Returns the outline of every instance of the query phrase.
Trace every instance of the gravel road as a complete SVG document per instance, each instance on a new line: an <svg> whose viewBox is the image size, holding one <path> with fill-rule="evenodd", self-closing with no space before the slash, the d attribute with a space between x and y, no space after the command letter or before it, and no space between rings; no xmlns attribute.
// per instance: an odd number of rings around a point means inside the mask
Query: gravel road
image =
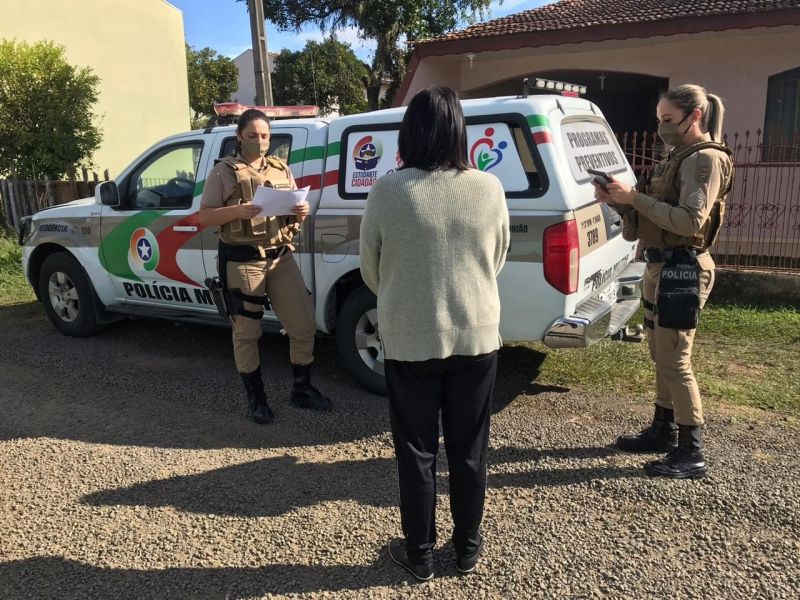
<svg viewBox="0 0 800 600"><path fill-rule="evenodd" d="M646 398L598 397L532 383L543 355L529 349L508 348L501 355L496 411L493 417L488 497L485 521L486 552L475 575L458 577L451 546L446 477L440 478L440 517L435 580L415 585L389 560L385 544L399 532L395 473L384 399L362 391L337 365L334 342L319 339L316 382L336 403L333 413L318 415L296 410L285 401L289 388L287 340L278 335L264 336L265 371L278 424L261 428L246 420L227 330L143 320L119 322L92 339L71 339L54 331L37 304L0 309L0 597L17 599L256 598L271 596L469 598L800 598L800 428L796 421L762 412L720 407L710 412L706 435L712 474L703 481L679 482L647 479L638 468L646 458L619 454L607 445L618 433L642 426L651 411Z"/></svg>

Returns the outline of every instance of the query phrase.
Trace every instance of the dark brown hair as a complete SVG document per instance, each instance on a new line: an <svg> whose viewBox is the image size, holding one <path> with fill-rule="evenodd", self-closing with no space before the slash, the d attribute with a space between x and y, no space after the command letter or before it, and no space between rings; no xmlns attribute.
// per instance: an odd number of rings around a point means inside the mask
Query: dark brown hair
<svg viewBox="0 0 800 600"><path fill-rule="evenodd" d="M467 158L466 126L461 106L457 95L451 88L444 86L436 86L421 91L414 96L407 108L400 127L398 140L399 152L404 168L414 167L430 171L438 169L454 169L465 170L470 169Z"/></svg>
<svg viewBox="0 0 800 600"><path fill-rule="evenodd" d="M258 120L262 120L269 124L269 119L263 112L257 109L248 109L242 113L237 122L237 128L236 153L240 155L242 150L239 138L242 134L243 130L253 121Z"/></svg>

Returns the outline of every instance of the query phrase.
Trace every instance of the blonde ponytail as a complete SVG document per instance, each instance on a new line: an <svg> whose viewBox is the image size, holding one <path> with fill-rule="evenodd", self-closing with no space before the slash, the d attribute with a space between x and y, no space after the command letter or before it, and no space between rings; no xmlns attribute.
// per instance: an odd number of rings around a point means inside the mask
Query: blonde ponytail
<svg viewBox="0 0 800 600"><path fill-rule="evenodd" d="M686 84L668 90L662 94L661 98L669 101L686 114L696 109L701 110L701 128L704 132L708 132L714 141L721 142L724 111L724 106L719 96L707 93L703 87L692 84Z"/></svg>
<svg viewBox="0 0 800 600"><path fill-rule="evenodd" d="M704 115L704 129L709 132L713 141L722 142L722 133L724 114L725 111L724 106L719 96L712 94L707 94L708 104L707 109Z"/></svg>

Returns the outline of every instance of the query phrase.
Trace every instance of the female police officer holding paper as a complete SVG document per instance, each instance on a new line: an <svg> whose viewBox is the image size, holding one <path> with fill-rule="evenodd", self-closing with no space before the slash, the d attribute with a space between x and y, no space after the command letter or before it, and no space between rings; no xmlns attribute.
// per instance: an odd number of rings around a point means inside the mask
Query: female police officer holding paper
<svg viewBox="0 0 800 600"><path fill-rule="evenodd" d="M292 256L292 239L309 213L307 201L295 207L293 216L259 216L259 207L252 204L255 189L260 185L281 189L297 189L290 169L283 161L266 155L270 141L270 129L266 114L252 108L241 115L237 128L237 155L220 160L206 179L199 216L203 226L220 226L219 271L226 291L227 307L233 322L233 343L236 366L243 379L253 420L259 424L270 423L274 417L266 399L261 373L258 343L262 333L261 320L267 298L289 337L294 384L290 400L300 407L319 410L329 409L331 402L310 384L310 364L313 360L315 325L312 303L297 265Z"/></svg>
<svg viewBox="0 0 800 600"><path fill-rule="evenodd" d="M673 148L663 161L655 167L649 181L641 181L637 191L616 180L608 184L606 192L596 186L596 199L612 204L623 216L623 232L630 241L637 239L647 265L644 284L644 309L650 352L656 367L656 407L652 423L639 434L617 438L617 447L627 451L669 451L665 458L645 464L647 475L677 478L702 477L707 470L702 448L700 427L703 423L702 403L691 365L691 352L699 313L713 286L715 265L708 251L715 239L722 222L725 198L732 184L733 168L729 150L720 143L724 108L719 98L694 85L684 85L665 92L657 106L658 132L664 143Z"/></svg>

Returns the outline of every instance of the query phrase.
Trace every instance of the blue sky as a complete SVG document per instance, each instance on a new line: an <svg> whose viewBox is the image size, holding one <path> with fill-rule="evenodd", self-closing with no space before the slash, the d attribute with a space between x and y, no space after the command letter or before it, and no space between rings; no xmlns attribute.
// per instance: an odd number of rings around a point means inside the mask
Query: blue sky
<svg viewBox="0 0 800 600"><path fill-rule="evenodd" d="M232 58L251 47L249 20L245 2L233 0L167 0L183 12L186 41L195 48L209 47ZM277 52L284 48L295 51L301 49L309 39L321 39L320 30L313 28L307 28L300 33L279 31L267 22L267 34L269 50ZM497 18L546 4L548 0L505 0L502 4L493 1L488 18ZM338 34L339 39L350 43L357 55L363 60L367 61L371 59L372 44L358 40L357 31L345 30Z"/></svg>

